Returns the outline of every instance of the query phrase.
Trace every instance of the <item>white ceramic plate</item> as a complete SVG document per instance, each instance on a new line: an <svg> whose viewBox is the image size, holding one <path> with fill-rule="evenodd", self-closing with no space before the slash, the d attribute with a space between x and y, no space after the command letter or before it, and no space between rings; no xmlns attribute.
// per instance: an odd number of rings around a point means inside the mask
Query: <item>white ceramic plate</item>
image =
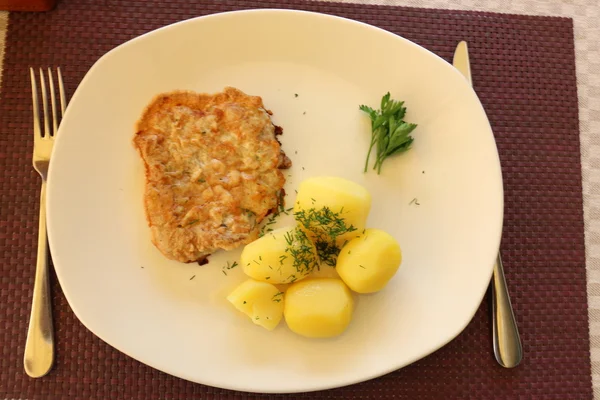
<svg viewBox="0 0 600 400"><path fill-rule="evenodd" d="M461 75L442 59L409 41L369 25L325 15L297 11L261 10L220 14L181 22L141 36L109 52L92 67L72 98L60 130L51 165L48 194L48 221L50 244L58 278L74 312L89 330L117 349L142 362L173 375L212 386L254 392L293 392L332 388L373 378L404 366L435 351L459 334L474 315L488 284L501 233L503 196L499 159L490 126L478 98ZM309 340L295 335L283 323L272 333L254 325L225 301L226 294L244 278L238 267L223 275L222 266L239 258L239 251L215 254L208 265L182 264L165 259L151 244L142 206L143 166L131 142L136 121L145 106L157 93L179 89L213 92L229 85L261 97L274 114L274 122L284 128L283 146L293 162L286 185L288 205L293 203L294 189L305 178L318 175L342 176L364 185L372 192L373 206L367 225L391 232L403 246L404 264L383 292L358 298L354 321L342 336L329 340ZM367 117L357 109L363 103L378 107L381 96L389 90L394 98L406 100L408 121L418 123L412 150L385 162L382 175L361 173L371 132Z"/></svg>

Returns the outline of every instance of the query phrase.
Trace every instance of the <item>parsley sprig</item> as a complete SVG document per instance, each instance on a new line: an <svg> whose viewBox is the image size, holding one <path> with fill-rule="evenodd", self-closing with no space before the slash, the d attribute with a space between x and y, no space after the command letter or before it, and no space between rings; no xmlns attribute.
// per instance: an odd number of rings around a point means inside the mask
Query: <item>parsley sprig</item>
<svg viewBox="0 0 600 400"><path fill-rule="evenodd" d="M385 159L392 155L401 153L409 149L414 139L409 135L418 125L403 121L406 112L406 108L403 101L396 101L390 98L389 92L381 99L381 108L377 110L365 105L360 105L359 109L370 115L372 135L365 165L364 172L367 172L371 153L376 143L376 159L373 168L380 175L382 165Z"/></svg>

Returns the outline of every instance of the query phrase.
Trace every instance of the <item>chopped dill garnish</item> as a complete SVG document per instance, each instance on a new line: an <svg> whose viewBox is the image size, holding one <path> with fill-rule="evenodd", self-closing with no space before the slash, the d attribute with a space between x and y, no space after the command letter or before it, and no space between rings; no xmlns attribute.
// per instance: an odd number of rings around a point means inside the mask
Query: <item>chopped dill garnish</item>
<svg viewBox="0 0 600 400"><path fill-rule="evenodd" d="M366 269L363 265L359 265L360 268Z"/></svg>
<svg viewBox="0 0 600 400"><path fill-rule="evenodd" d="M335 242L332 242L328 240L322 240L320 239L315 242L316 249L319 256L322 262L330 266L335 267L338 253L340 249Z"/></svg>
<svg viewBox="0 0 600 400"><path fill-rule="evenodd" d="M224 267L223 265L222 272L225 274L223 275L227 275L226 270L230 270L238 266L238 264L237 262L233 262L231 265L229 261L227 261L227 263Z"/></svg>
<svg viewBox="0 0 600 400"><path fill-rule="evenodd" d="M297 221L305 230L310 231L313 237L317 252L322 262L331 266L335 266L336 260L341 248L337 243L338 237L347 233L357 231L353 225L348 225L343 217L341 217L339 212L334 212L328 207L324 207L318 209L312 208L298 211L294 215Z"/></svg>
<svg viewBox="0 0 600 400"><path fill-rule="evenodd" d="M241 211L246 214L248 218L252 218L256 216L256 213L255 213L251 210L243 208L241 208Z"/></svg>
<svg viewBox="0 0 600 400"><path fill-rule="evenodd" d="M196 223L199 222L199 219L194 219L190 221L186 224L189 225L187 226L192 225Z"/></svg>
<svg viewBox="0 0 600 400"><path fill-rule="evenodd" d="M288 246L291 246L293 241L293 235L290 230L290 232L286 232L284 235L284 239L285 239Z"/></svg>
<svg viewBox="0 0 600 400"><path fill-rule="evenodd" d="M193 275L189 280L191 281L192 280L197 276L195 275Z"/></svg>
<svg viewBox="0 0 600 400"><path fill-rule="evenodd" d="M272 299L273 302L281 302L284 292L279 292L273 296Z"/></svg>
<svg viewBox="0 0 600 400"><path fill-rule="evenodd" d="M315 255L312 243L304 231L297 227L284 234L284 238L287 244L284 255L280 256L280 266L288 256L292 256L293 266L298 272L304 276L311 272L314 268L319 266L319 261L317 256ZM295 275L291 275L288 280L293 277L295 281Z"/></svg>
<svg viewBox="0 0 600 400"><path fill-rule="evenodd" d="M279 215L278 211L275 213L271 214L267 220L267 222L261 227L258 237L262 237L267 233L273 231L272 225L276 223L276 220Z"/></svg>

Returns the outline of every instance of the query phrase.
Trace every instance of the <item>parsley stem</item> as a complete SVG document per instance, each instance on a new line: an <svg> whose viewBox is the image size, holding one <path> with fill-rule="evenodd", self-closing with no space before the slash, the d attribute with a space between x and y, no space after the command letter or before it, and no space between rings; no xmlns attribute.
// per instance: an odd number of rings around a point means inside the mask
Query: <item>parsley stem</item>
<svg viewBox="0 0 600 400"><path fill-rule="evenodd" d="M376 135L374 134L372 134L371 142L369 148L365 164L364 171L366 173L368 169L369 159L370 159L370 155L374 146L376 142Z"/></svg>
<svg viewBox="0 0 600 400"><path fill-rule="evenodd" d="M386 156L384 153L377 158L373 168L375 170L376 168L378 175L379 173L380 175L383 162L386 157Z"/></svg>

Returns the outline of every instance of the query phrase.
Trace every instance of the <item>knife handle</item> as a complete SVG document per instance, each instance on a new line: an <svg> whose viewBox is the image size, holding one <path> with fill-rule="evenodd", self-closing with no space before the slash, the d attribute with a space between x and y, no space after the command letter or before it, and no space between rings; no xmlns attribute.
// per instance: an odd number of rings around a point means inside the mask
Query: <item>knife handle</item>
<svg viewBox="0 0 600 400"><path fill-rule="evenodd" d="M511 368L515 367L521 362L523 355L522 346L514 314L512 308L508 291L501 258L499 253L493 270L492 287L492 306L493 334L494 354L499 364L506 368Z"/></svg>

